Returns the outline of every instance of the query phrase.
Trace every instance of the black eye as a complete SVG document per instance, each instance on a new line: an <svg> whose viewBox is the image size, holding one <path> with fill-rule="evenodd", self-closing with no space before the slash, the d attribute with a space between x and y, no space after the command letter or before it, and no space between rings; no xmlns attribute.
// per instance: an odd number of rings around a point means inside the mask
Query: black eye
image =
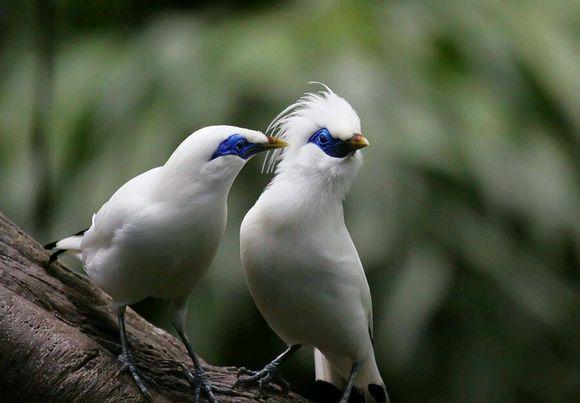
<svg viewBox="0 0 580 403"><path fill-rule="evenodd" d="M319 143L322 144L326 144L328 141L329 140L326 133L325 134L324 132L320 134L319 139Z"/></svg>
<svg viewBox="0 0 580 403"><path fill-rule="evenodd" d="M244 146L246 141L244 140L242 140L238 142L235 147L236 147L237 150L240 151L242 150Z"/></svg>

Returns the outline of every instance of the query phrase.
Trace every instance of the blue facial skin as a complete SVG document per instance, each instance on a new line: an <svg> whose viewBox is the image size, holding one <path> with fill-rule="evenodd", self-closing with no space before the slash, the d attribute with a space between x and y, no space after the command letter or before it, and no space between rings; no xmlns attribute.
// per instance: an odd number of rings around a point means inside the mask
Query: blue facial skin
<svg viewBox="0 0 580 403"><path fill-rule="evenodd" d="M237 134L233 134L221 143L211 158L211 160L226 155L235 155L243 159L247 159L252 156L261 151L264 150L264 145L249 142L246 138Z"/></svg>
<svg viewBox="0 0 580 403"><path fill-rule="evenodd" d="M347 142L333 137L330 133L328 129L322 128L317 131L309 138L308 142L316 145L328 155L332 157L339 158L343 158L350 154L354 152L351 146Z"/></svg>

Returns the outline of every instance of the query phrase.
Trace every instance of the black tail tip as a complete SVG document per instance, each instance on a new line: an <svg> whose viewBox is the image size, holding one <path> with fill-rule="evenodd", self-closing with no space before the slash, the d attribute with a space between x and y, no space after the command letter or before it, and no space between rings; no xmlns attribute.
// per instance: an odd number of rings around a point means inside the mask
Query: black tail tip
<svg viewBox="0 0 580 403"><path fill-rule="evenodd" d="M379 403L387 403L389 402L389 398L384 387L384 386L379 385L375 384L369 384L368 386L368 390L371 396Z"/></svg>
<svg viewBox="0 0 580 403"><path fill-rule="evenodd" d="M327 381L317 380L315 386L314 393L312 399L313 402L318 403L335 403L341 400L343 393L343 391ZM351 392L349 403L365 403L364 395L360 391L355 388Z"/></svg>
<svg viewBox="0 0 580 403"><path fill-rule="evenodd" d="M342 395L342 391L332 384L321 380L317 380L315 386L313 399L312 400L316 403L334 403L339 401Z"/></svg>
<svg viewBox="0 0 580 403"><path fill-rule="evenodd" d="M59 249L50 255L50 256L48 260L48 265L52 264L52 263L58 259L58 255L59 256L65 252L67 250L61 249Z"/></svg>
<svg viewBox="0 0 580 403"><path fill-rule="evenodd" d="M48 250L53 249L55 248L58 241L54 241L49 243L48 243L43 246L44 248L44 249Z"/></svg>

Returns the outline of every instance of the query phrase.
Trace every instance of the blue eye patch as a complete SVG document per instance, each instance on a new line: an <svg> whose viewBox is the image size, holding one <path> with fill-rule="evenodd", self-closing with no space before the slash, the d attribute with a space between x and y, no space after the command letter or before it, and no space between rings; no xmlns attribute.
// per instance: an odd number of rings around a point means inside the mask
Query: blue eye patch
<svg viewBox="0 0 580 403"><path fill-rule="evenodd" d="M329 156L337 158L343 158L345 157L354 151L350 144L342 140L333 137L327 128L322 128L317 131L309 138L308 142L316 145Z"/></svg>
<svg viewBox="0 0 580 403"><path fill-rule="evenodd" d="M227 155L235 155L243 159L246 159L256 154L264 149L264 145L249 142L246 138L238 134L233 134L221 143L220 144L212 156L210 160Z"/></svg>

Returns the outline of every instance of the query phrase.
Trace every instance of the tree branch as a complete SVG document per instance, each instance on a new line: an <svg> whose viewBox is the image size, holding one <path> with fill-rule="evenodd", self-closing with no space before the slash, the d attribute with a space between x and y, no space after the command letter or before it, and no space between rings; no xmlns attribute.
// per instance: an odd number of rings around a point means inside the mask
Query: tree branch
<svg viewBox="0 0 580 403"><path fill-rule="evenodd" d="M117 326L110 305L110 298L83 276L75 273L58 263L46 266L48 255L42 247L0 213L0 375L0 401L140 401L141 397L129 374L118 374L120 366L117 360L120 349ZM130 344L141 372L149 381L155 401L192 401L192 389L178 367L181 362L192 368L188 355L179 341L165 331L154 326L129 309L127 313L127 324ZM204 364L209 378L215 385L231 388L236 379L237 369L233 367L216 367ZM217 396L221 402L254 402L257 390L242 390L231 396ZM273 392L259 399L266 402L307 401L294 393L286 397Z"/></svg>

